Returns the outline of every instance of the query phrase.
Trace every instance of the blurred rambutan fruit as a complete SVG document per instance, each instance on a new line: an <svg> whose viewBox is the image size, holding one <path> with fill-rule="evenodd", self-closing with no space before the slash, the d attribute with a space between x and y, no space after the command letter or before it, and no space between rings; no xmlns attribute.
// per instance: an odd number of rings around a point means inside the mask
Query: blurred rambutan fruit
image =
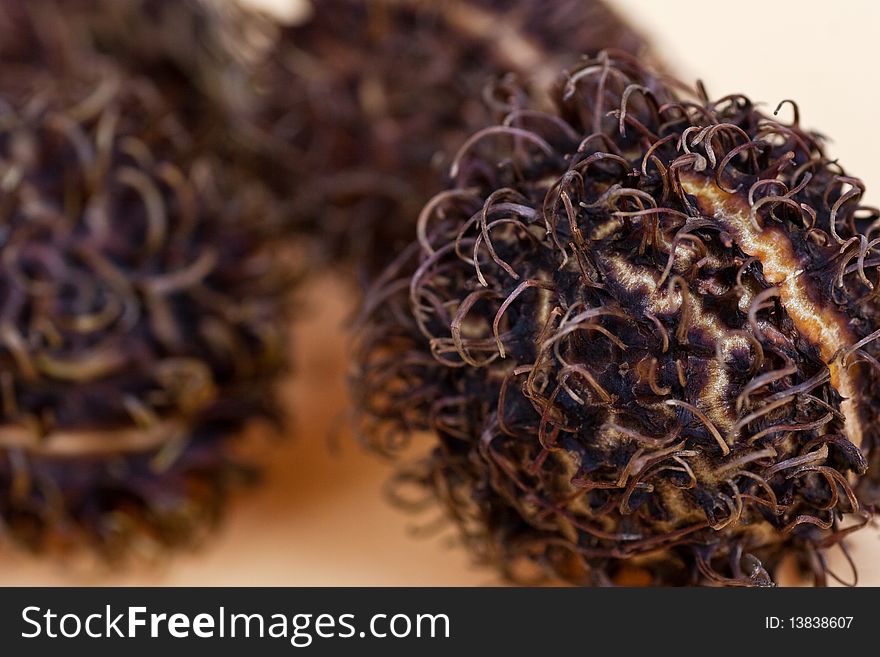
<svg viewBox="0 0 880 657"><path fill-rule="evenodd" d="M194 147L194 138L153 83L85 52L62 74L39 60L27 71L27 56L20 58L19 76L0 75L0 484L0 533L36 551L91 544L112 558L136 550L190 543L220 516L229 487L250 473L234 456L234 439L251 419L276 417L272 388L283 367L288 269L273 252L280 226L272 197L257 185L245 184L213 157Z"/></svg>
<svg viewBox="0 0 880 657"><path fill-rule="evenodd" d="M788 554L821 585L829 575L826 553L868 520L876 495L872 487L880 460L877 417L880 264L878 211L862 204L864 185L826 155L823 137L802 128L796 104L791 123L763 112L738 93L715 99L653 72L623 53L602 53L565 76L551 113L515 107L499 125L478 131L461 147L451 165L451 185L423 207L413 243L377 280L366 300L357 338L356 385L362 432L375 448L394 453L417 432L429 432L436 446L420 467L401 475L401 481L424 488L444 505L472 547L511 576L524 564L577 584L615 583L770 585L777 566Z"/></svg>
<svg viewBox="0 0 880 657"><path fill-rule="evenodd" d="M289 216L303 234L317 235L317 248L326 262L376 272L409 238L418 209L442 186L451 155L471 132L510 111L519 98L508 98L502 76L510 73L537 95L559 68L576 64L582 54L613 46L633 53L644 50L644 41L599 0L522 1L476 0L322 0L307 3L312 9L300 12L294 23L280 27L264 61L254 68L252 112L239 125L238 137L242 152L254 151L254 168L290 203Z"/></svg>

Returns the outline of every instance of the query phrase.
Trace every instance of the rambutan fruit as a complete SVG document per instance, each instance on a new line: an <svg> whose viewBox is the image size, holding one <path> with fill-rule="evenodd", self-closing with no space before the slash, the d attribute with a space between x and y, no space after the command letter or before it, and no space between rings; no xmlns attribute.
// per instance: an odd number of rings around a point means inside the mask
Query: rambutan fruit
<svg viewBox="0 0 880 657"><path fill-rule="evenodd" d="M436 444L427 460L401 479L421 485L442 502L473 548L511 574L524 564L577 584L604 584L632 580L657 584L770 585L777 565L788 555L823 584L828 574L826 552L867 521L875 498L870 473L880 466L877 423L880 262L877 210L862 205L863 184L826 155L824 138L801 127L797 106L791 124L761 112L749 98L737 93L714 100L652 70L625 54L606 52L585 61L557 86L555 112L514 108L499 125L481 130L464 143L451 165L451 186L434 197L420 213L415 240L378 279L367 297L357 339L356 387L363 435L378 449L394 452L417 431L429 432Z"/></svg>
<svg viewBox="0 0 880 657"><path fill-rule="evenodd" d="M509 72L537 94L558 68L575 64L582 53L612 46L635 53L646 49L644 40L598 0L563 0L558 2L481 0L319 0L290 25L280 27L262 63L254 67L252 113L240 125L241 152L254 151L255 170L290 204L289 215L301 233L317 235L316 244L325 262L375 272L407 241L419 209L443 184L449 156L471 132L510 111L503 81L495 94L489 83Z"/></svg>
<svg viewBox="0 0 880 657"><path fill-rule="evenodd" d="M235 456L234 439L250 419L276 417L272 387L284 366L288 277L286 266L273 254L280 227L270 193L231 177L236 174L196 147L191 134L155 85L83 51L81 60L60 76L49 66L35 64L25 76L0 77L0 460L0 532L35 550L90 544L113 558L134 548L173 546L191 542L219 517L229 487L250 472Z"/></svg>

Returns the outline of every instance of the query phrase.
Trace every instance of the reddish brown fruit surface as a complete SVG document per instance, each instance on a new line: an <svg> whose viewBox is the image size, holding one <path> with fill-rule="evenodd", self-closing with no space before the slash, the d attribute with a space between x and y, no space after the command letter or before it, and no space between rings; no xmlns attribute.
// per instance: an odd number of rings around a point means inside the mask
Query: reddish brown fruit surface
<svg viewBox="0 0 880 657"><path fill-rule="evenodd" d="M662 584L768 585L781 558L791 555L822 584L826 578L826 552L870 518L871 478L863 475L878 459L876 404L878 389L878 214L860 203L864 185L825 155L822 138L801 128L796 106L791 124L764 114L739 93L714 100L652 73L633 58L604 53L567 76L556 97L558 112L512 111L501 125L478 132L462 147L452 165L453 184L424 207L417 226L418 240L378 279L366 302L356 358L363 433L380 449L392 450L416 430L433 432L438 445L421 467L402 476L434 491L475 549L512 574L522 562L578 584L639 580Z"/></svg>

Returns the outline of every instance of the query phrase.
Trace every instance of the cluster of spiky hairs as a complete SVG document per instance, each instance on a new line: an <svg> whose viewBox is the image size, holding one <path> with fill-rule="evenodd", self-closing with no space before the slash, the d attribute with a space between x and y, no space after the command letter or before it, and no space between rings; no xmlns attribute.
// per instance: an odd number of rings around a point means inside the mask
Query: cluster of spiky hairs
<svg viewBox="0 0 880 657"><path fill-rule="evenodd" d="M767 585L786 554L823 584L828 573L826 552L867 521L875 497L867 463L877 466L878 270L878 211L860 205L864 186L825 155L822 137L801 128L796 105L792 124L764 114L744 95L714 99L652 72L632 57L607 52L585 61L559 84L552 113L514 107L500 124L474 133L452 161L452 185L424 206L412 245L380 276L366 300L358 337L356 386L363 433L379 448L393 453L420 431L429 431L437 445L424 461L401 475L401 482L421 486L442 502L471 547L512 576L534 569L577 584L615 583Z"/></svg>

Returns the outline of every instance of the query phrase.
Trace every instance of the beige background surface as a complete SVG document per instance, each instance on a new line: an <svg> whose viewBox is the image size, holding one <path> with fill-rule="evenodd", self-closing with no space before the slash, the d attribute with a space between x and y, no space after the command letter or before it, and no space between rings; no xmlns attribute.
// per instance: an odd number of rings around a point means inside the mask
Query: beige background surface
<svg viewBox="0 0 880 657"><path fill-rule="evenodd" d="M285 388L285 397L297 423L286 441L273 449L266 485L240 498L220 533L197 553L176 556L149 568L116 572L38 561L21 554L2 553L0 585L68 584L267 585L481 585L498 583L492 573L470 563L466 555L452 545L454 533L449 530L429 537L415 537L414 529L430 523L434 516L413 518L386 506L380 492L389 467L361 453L348 435L343 435L336 450L328 449L328 437L345 415L343 324L349 303L343 285L327 278L313 283L305 297L307 319L294 327L296 374ZM741 91L774 107L783 98L798 99L803 123L834 137L831 150L847 169L869 182L868 202L880 204L880 89L880 2L847 0L834 3L786 0L741 0L723 3L710 0L613 0L613 4L645 31L668 66L689 81L702 76L712 96ZM863 532L852 542L862 584L880 585L880 531L873 529ZM834 560L843 577L848 573L842 558ZM256 3L297 2L301 0L248 0Z"/></svg>

